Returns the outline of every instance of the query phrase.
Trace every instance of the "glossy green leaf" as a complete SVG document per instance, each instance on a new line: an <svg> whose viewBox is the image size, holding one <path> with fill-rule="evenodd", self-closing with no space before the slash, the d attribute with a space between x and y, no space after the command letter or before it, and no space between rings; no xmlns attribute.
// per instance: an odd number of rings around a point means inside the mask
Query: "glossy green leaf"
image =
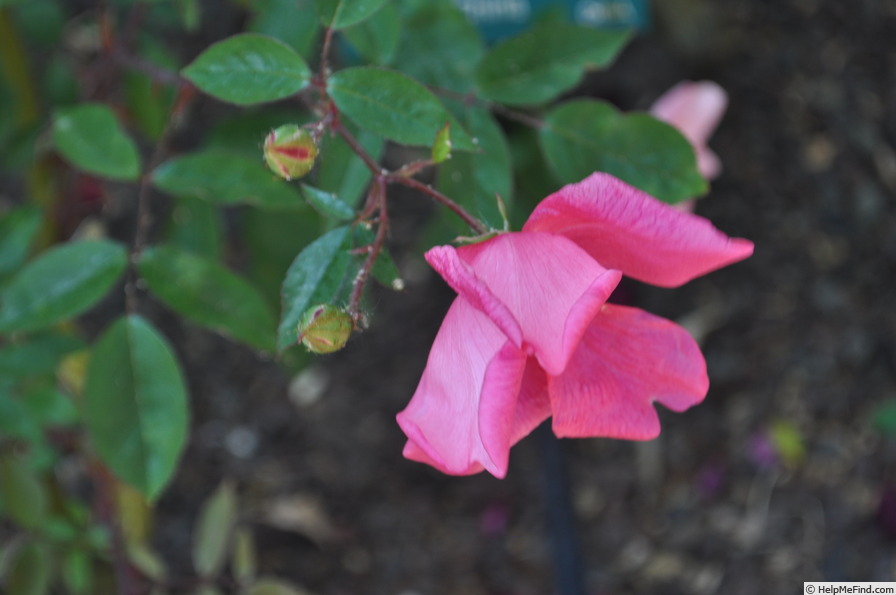
<svg viewBox="0 0 896 595"><path fill-rule="evenodd" d="M491 100L514 105L527 105L543 103L574 87L581 79L586 69L606 66L614 59L630 36L627 32L605 31L594 28L561 23L545 23L501 43L487 53L476 68L475 77L478 88L483 97Z"/></svg>
<svg viewBox="0 0 896 595"><path fill-rule="evenodd" d="M344 221L349 220L355 217L355 210L335 195L305 184L301 184L302 192L309 204L317 211L323 215Z"/></svg>
<svg viewBox="0 0 896 595"><path fill-rule="evenodd" d="M430 147L436 134L445 124L450 122L455 145L457 149L472 150L476 148L474 142L442 104L430 91L412 79L398 72L379 68L357 67L339 71L328 79L328 90L331 97L341 111L359 126L399 143Z"/></svg>
<svg viewBox="0 0 896 595"><path fill-rule="evenodd" d="M394 4L387 3L370 18L343 31L343 35L365 60L371 63L379 65L388 65L394 56L398 46L401 30L401 24L398 11Z"/></svg>
<svg viewBox="0 0 896 595"><path fill-rule="evenodd" d="M357 258L349 252L355 247L351 226L342 226L328 232L310 244L296 257L288 271L282 287L282 308L281 319L278 331L278 348L282 351L298 342L298 325L305 311L313 305L330 303L335 305L351 291L351 284L358 269Z"/></svg>
<svg viewBox="0 0 896 595"><path fill-rule="evenodd" d="M48 502L46 491L35 472L24 459L14 454L5 454L0 457L0 498L3 502L6 513L17 523L22 527L29 529L36 528L42 523L47 512Z"/></svg>
<svg viewBox="0 0 896 595"><path fill-rule="evenodd" d="M95 103L87 103L60 109L55 112L53 124L53 142L62 155L75 167L92 174L113 179L126 180L136 180L140 172L140 159L136 146L120 125L115 115L109 107Z"/></svg>
<svg viewBox="0 0 896 595"><path fill-rule="evenodd" d="M273 38L251 33L247 33L234 36L212 45L203 52L189 65L180 72L203 91L223 101L244 105L273 101L285 98L299 91L309 83L311 73L305 61L289 46Z"/></svg>
<svg viewBox="0 0 896 595"><path fill-rule="evenodd" d="M127 257L124 247L111 241L80 241L54 247L42 254L19 271L0 293L0 332L36 330L77 315L94 305L113 287L125 269Z"/></svg>
<svg viewBox="0 0 896 595"><path fill-rule="evenodd" d="M47 595L50 591L52 572L52 560L48 546L39 542L28 542L15 551L7 569L4 584L7 593L17 595Z"/></svg>
<svg viewBox="0 0 896 595"><path fill-rule="evenodd" d="M188 420L186 385L173 352L167 342L147 321L136 315L130 315L115 322L100 338L91 357L84 392L84 417L89 436L99 457L116 476L136 489L149 500L155 500L171 478L185 443Z"/></svg>
<svg viewBox="0 0 896 595"><path fill-rule="evenodd" d="M394 68L401 71L423 84L464 93L473 89L473 75L475 67L485 52L485 45L476 28L452 0L428 0L413 7L401 6L408 12L402 24L400 43L392 63Z"/></svg>
<svg viewBox="0 0 896 595"><path fill-rule="evenodd" d="M439 167L437 187L442 192L455 200L469 212L495 229L503 229L503 219L497 205L496 195L500 195L504 201L509 203L512 197L512 172L509 148L500 126L487 111L479 109L471 109L466 112L465 125L480 141L481 153L455 153L450 160ZM469 229L457 219L456 231L461 234L468 233Z"/></svg>
<svg viewBox="0 0 896 595"><path fill-rule="evenodd" d="M143 251L137 264L138 272L147 285L150 291L169 307L190 320L261 350L273 351L274 345L276 321L260 294L246 281L219 264L192 253L170 246L156 246Z"/></svg>
<svg viewBox="0 0 896 595"><path fill-rule="evenodd" d="M333 194L349 205L358 205L359 201L372 178L372 173L359 157L350 148L340 136L325 139L316 168L316 187ZM379 159L383 151L385 143L381 137L368 131L362 131L354 136L369 155L375 160Z"/></svg>
<svg viewBox="0 0 896 595"><path fill-rule="evenodd" d="M24 206L12 210L0 216L0 278L18 268L24 262L28 255L41 223L42 218L38 208L30 206Z"/></svg>
<svg viewBox="0 0 896 595"><path fill-rule="evenodd" d="M194 196L218 205L247 204L267 209L292 209L304 207L303 200L296 190L286 182L275 177L264 166L260 158L256 159L218 149L208 149L203 151L182 156L166 161L152 172L152 181L159 189L177 196Z"/></svg>
<svg viewBox="0 0 896 595"><path fill-rule="evenodd" d="M697 171L695 154L689 142L674 128L643 113L623 114L607 103L588 100L580 100L566 103L551 111L545 119L545 125L540 131L540 141L549 165L564 183L578 182L595 171L607 172L668 203L674 203L706 192L707 184Z"/></svg>
<svg viewBox="0 0 896 595"><path fill-rule="evenodd" d="M203 505L193 535L194 540L192 553L194 568L200 576L213 577L219 573L223 566L230 543L230 538L236 523L237 511L237 497L233 485L228 482L223 482L219 487Z"/></svg>
<svg viewBox="0 0 896 595"><path fill-rule="evenodd" d="M322 23L327 26L335 29L339 29L351 26L369 18L384 4L385 0L315 0L315 7Z"/></svg>

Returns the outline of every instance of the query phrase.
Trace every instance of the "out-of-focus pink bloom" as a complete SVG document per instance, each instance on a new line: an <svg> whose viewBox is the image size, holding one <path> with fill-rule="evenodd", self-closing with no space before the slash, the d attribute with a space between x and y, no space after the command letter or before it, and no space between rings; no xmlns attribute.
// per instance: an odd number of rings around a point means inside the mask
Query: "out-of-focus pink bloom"
<svg viewBox="0 0 896 595"><path fill-rule="evenodd" d="M694 82L686 81L678 84L661 96L650 108L650 113L655 117L675 127L690 141L696 153L698 169L703 176L708 179L716 178L722 168L718 156L707 147L707 143L725 111L728 101L726 92L718 84L708 81Z"/></svg>
<svg viewBox="0 0 896 595"><path fill-rule="evenodd" d="M703 218L674 209L608 174L596 173L580 183L569 185L543 200L520 232L502 234L481 243L461 247L439 246L427 252L426 259L459 294L448 312L433 345L425 371L409 406L396 417L408 438L403 455L451 474L471 474L485 469L499 478L506 474L510 447L552 415L554 433L562 437L602 436L638 440L654 438L660 431L654 401L679 412L703 400L708 388L705 363L694 338L676 324L634 308L605 303L623 274L657 285L671 287L751 255L754 246L746 240L728 238Z"/></svg>

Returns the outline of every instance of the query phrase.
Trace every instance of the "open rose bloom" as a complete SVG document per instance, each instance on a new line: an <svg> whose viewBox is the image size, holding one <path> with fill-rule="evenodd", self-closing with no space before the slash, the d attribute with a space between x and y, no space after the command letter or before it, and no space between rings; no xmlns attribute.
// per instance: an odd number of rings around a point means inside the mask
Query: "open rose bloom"
<svg viewBox="0 0 896 595"><path fill-rule="evenodd" d="M752 242L727 237L703 218L669 206L607 174L595 173L580 183L569 185L542 200L520 232L504 233L480 243L460 247L438 246L427 252L426 259L459 294L449 310L435 340L422 378L409 406L396 417L408 439L403 456L457 476L486 470L499 478L506 474L510 447L550 416L554 432L559 437L608 437L646 441L657 436L660 429L654 401L678 412L702 401L709 389L705 362L697 344L682 327L638 309L605 303L623 275L663 287L673 287L749 256L753 250Z"/></svg>

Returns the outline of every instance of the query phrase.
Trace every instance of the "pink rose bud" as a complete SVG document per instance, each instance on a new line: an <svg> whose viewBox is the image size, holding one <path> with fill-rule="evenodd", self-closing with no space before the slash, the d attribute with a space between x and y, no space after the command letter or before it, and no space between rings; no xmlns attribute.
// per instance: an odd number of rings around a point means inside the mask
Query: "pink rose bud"
<svg viewBox="0 0 896 595"><path fill-rule="evenodd" d="M353 322L350 315L337 307L325 304L310 307L303 315L298 327L299 338L309 351L320 354L332 353L341 350L348 340L353 330Z"/></svg>
<svg viewBox="0 0 896 595"><path fill-rule="evenodd" d="M318 152L318 146L309 131L294 124L288 124L271 131L266 137L264 145L264 158L269 168L278 175L287 180L303 177L313 168Z"/></svg>

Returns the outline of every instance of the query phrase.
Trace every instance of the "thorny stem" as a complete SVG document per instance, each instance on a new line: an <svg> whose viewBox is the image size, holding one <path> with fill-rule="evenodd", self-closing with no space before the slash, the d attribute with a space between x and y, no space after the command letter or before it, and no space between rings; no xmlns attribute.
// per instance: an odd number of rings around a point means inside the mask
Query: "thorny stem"
<svg viewBox="0 0 896 595"><path fill-rule="evenodd" d="M489 231L480 221L471 215L459 205L443 194L426 184L415 179L402 176L388 175L387 180L399 183L417 190L426 194L456 214L477 234L482 235Z"/></svg>
<svg viewBox="0 0 896 595"><path fill-rule="evenodd" d="M328 26L325 31L324 38L322 46L319 79L319 82L322 95L324 95L326 91L326 82L329 75L329 56L334 30L332 26Z"/></svg>
<svg viewBox="0 0 896 595"><path fill-rule="evenodd" d="M164 128L153 152L139 186L137 202L137 223L129 260L130 268L125 286L126 309L129 314L135 314L138 309L138 299L136 265L146 243L152 220L152 215L150 209L150 196L151 192L150 175L153 170L164 158L168 148L168 143L175 128L180 115L193 97L193 91L191 87L184 87L180 91L170 112Z"/></svg>
<svg viewBox="0 0 896 595"><path fill-rule="evenodd" d="M360 303L363 289L372 271L374 265L384 245L389 223L387 210L386 191L386 181L385 176L379 175L375 179L370 191L371 202L376 205L378 212L378 221L376 234L367 254L366 258L354 281L348 308L348 313L357 324L360 318Z"/></svg>
<svg viewBox="0 0 896 595"><path fill-rule="evenodd" d="M332 127L362 160L375 177L382 177L386 183L399 183L419 191L427 195L456 214L477 234L484 234L489 231L481 222L470 214L462 207L448 197L426 184L397 172L389 173L382 169L372 158L354 137L336 119Z"/></svg>

